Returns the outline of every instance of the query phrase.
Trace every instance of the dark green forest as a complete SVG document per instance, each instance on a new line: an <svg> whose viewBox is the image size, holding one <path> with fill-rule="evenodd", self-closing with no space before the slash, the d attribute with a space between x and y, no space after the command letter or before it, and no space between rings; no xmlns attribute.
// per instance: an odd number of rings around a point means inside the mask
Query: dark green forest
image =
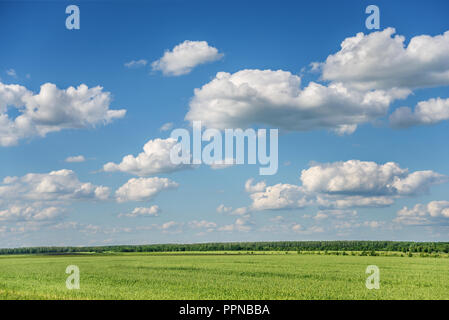
<svg viewBox="0 0 449 320"><path fill-rule="evenodd" d="M15 254L65 254L88 253L137 252L155 252L210 251L391 251L407 253L449 253L449 242L407 242L385 241L283 241L281 242L244 242L222 243L175 244L128 245L106 246L76 247L36 247L8 248L0 249L0 255Z"/></svg>

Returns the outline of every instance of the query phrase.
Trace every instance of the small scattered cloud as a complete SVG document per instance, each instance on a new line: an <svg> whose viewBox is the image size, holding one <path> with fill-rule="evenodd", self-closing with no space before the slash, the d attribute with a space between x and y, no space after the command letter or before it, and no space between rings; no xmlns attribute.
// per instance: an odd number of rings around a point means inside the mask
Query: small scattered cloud
<svg viewBox="0 0 449 320"><path fill-rule="evenodd" d="M65 159L65 162L72 163L76 163L85 162L86 160L84 156L83 155L80 155L76 156L70 156Z"/></svg>
<svg viewBox="0 0 449 320"><path fill-rule="evenodd" d="M160 129L161 132L163 132L171 130L174 126L173 122L170 122L163 124Z"/></svg>
<svg viewBox="0 0 449 320"><path fill-rule="evenodd" d="M154 217L158 216L161 211L158 205L153 205L149 207L138 207L134 208L132 212L123 214L119 214L119 217L127 217L131 218L140 217Z"/></svg>
<svg viewBox="0 0 449 320"><path fill-rule="evenodd" d="M218 228L218 231L231 232L248 232L252 230L253 223L249 221L249 215L247 216L237 218L233 224L225 225L223 226Z"/></svg>
<svg viewBox="0 0 449 320"><path fill-rule="evenodd" d="M217 226L217 223L204 220L199 221L195 220L190 222L187 225L194 229L205 229L208 231L206 232L211 232L215 230Z"/></svg>
<svg viewBox="0 0 449 320"><path fill-rule="evenodd" d="M231 215L236 215L241 216L245 215L250 212L250 209L246 207L241 207L234 209L231 213Z"/></svg>
<svg viewBox="0 0 449 320"><path fill-rule="evenodd" d="M182 43L174 47L171 51L167 50L162 57L151 64L153 70L155 71L160 70L165 76L178 76L190 73L192 69L201 64L216 61L222 58L223 54L219 53L217 49L211 46L210 47L206 41L191 41L187 40Z"/></svg>
<svg viewBox="0 0 449 320"><path fill-rule="evenodd" d="M227 207L223 204L221 204L217 207L216 211L219 213L227 213L232 211L232 207Z"/></svg>
<svg viewBox="0 0 449 320"><path fill-rule="evenodd" d="M253 184L254 180L252 177L245 182L245 191L249 193L261 192L265 190L266 186L266 182L264 181L259 182L255 184Z"/></svg>
<svg viewBox="0 0 449 320"><path fill-rule="evenodd" d="M6 74L11 77L16 78L17 76L17 74L15 70L11 68L11 69L6 70Z"/></svg>
<svg viewBox="0 0 449 320"><path fill-rule="evenodd" d="M302 226L303 225L297 223L293 223L291 227L291 231L292 231L299 234L309 235L318 233L322 233L325 231L323 227L317 226L313 226L306 228Z"/></svg>
<svg viewBox="0 0 449 320"><path fill-rule="evenodd" d="M124 66L128 68L136 68L145 67L148 63L148 61L144 59L139 59L141 60L133 60L125 63Z"/></svg>
<svg viewBox="0 0 449 320"><path fill-rule="evenodd" d="M241 216L247 216L250 211L251 211L250 208L246 207L241 207L234 209L231 207L226 207L226 206L222 204L218 206L216 210L219 213L226 213L230 215Z"/></svg>
<svg viewBox="0 0 449 320"><path fill-rule="evenodd" d="M18 222L22 221L31 222L29 221L37 222L41 222L51 220L55 220L61 217L65 213L65 209L58 207L51 206L49 207L43 207L39 205L34 204L30 205L13 205L6 209L0 211L0 221L9 222Z"/></svg>
<svg viewBox="0 0 449 320"><path fill-rule="evenodd" d="M333 209L329 209L327 210L319 210L315 216L314 217L315 220L322 220L330 218L340 219L357 216L357 211L355 210L349 210Z"/></svg>
<svg viewBox="0 0 449 320"><path fill-rule="evenodd" d="M164 223L158 228L164 233L171 233L171 234L183 232L182 231L184 225L185 224L174 221L171 221Z"/></svg>

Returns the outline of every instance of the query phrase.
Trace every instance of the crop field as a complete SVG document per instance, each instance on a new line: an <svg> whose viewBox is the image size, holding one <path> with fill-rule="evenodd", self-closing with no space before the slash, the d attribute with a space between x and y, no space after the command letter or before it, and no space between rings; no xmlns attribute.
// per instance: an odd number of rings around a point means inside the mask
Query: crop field
<svg viewBox="0 0 449 320"><path fill-rule="evenodd" d="M293 252L288 254L281 253L271 254L194 254L107 254L57 255L23 255L0 256L0 299L449 299L449 258L439 258L366 256L304 255ZM366 277L365 270L368 265L377 265L380 270L380 289L368 290L365 285ZM67 265L77 265L80 271L80 290L70 290L66 289L66 280L68 276L65 272Z"/></svg>

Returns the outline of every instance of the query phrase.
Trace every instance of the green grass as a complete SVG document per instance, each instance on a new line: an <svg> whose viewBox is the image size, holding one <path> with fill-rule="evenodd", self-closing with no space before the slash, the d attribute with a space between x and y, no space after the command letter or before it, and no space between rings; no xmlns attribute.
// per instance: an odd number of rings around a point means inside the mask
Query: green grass
<svg viewBox="0 0 449 320"><path fill-rule="evenodd" d="M0 256L0 299L449 299L449 259L439 258L368 256L300 255L295 253L285 254L237 254L232 254L133 254L38 256ZM68 290L65 286L66 275L65 268L72 264L77 265L81 272L81 290ZM377 290L368 290L365 286L366 275L365 270L368 265L377 265L380 269L381 288Z"/></svg>

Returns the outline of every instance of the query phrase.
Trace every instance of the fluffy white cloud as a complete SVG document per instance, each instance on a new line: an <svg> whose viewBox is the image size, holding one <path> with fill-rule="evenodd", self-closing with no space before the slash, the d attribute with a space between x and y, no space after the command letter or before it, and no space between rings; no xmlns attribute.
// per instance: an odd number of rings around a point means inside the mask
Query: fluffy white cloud
<svg viewBox="0 0 449 320"><path fill-rule="evenodd" d="M251 230L252 228L253 223L249 221L250 216L248 215L246 216L237 218L233 224L226 225L219 228L218 229L219 231L230 232L247 232Z"/></svg>
<svg viewBox="0 0 449 320"><path fill-rule="evenodd" d="M115 119L124 117L126 110L110 110L111 96L109 92L104 92L101 86L90 88L83 84L76 88L70 87L64 90L58 89L55 84L47 83L42 85L38 94L33 93L21 85L6 85L0 82L0 146L8 146L17 144L20 139L36 136L44 136L48 133L73 128L71 129L91 127L100 124L106 124ZM7 111L12 107L16 108L20 114L14 119L9 118Z"/></svg>
<svg viewBox="0 0 449 320"><path fill-rule="evenodd" d="M20 85L12 84L6 85L0 82L0 114L3 116L6 112L8 106L19 106L23 105L22 98L32 94L26 88Z"/></svg>
<svg viewBox="0 0 449 320"><path fill-rule="evenodd" d="M0 221L4 221L9 222L11 221L16 222L24 221L29 222L44 222L50 220L54 220L61 217L64 213L64 209L52 206L43 208L35 205L22 206L20 205L13 205L8 208L0 211Z"/></svg>
<svg viewBox="0 0 449 320"><path fill-rule="evenodd" d="M84 156L83 155L79 155L77 156L71 156L66 158L65 161L66 162L70 163L74 163L85 162L86 160Z"/></svg>
<svg viewBox="0 0 449 320"><path fill-rule="evenodd" d="M159 206L155 205L153 205L149 207L138 207L134 208L132 212L124 214L120 214L119 217L132 217L130 218L149 216L158 216L161 210L160 210Z"/></svg>
<svg viewBox="0 0 449 320"><path fill-rule="evenodd" d="M403 36L394 36L395 31L392 27L366 35L360 33L343 41L340 51L328 57L324 63L314 63L315 69L322 69L322 79L331 81L327 86L312 81L306 87L301 88L301 78L286 71L258 70L242 70L232 74L224 72L217 73L216 78L195 91L185 120L191 121L200 120L207 126L220 129L251 126L261 124L283 129L298 131L321 129L330 129L341 135L353 133L359 124L373 121L386 115L389 107L394 100L405 98L416 88L449 84L449 32L432 37L425 35L413 37L405 48ZM446 102L437 98L418 108L413 115L409 109L399 109L393 118L395 124L405 126L412 124L425 124L434 123L448 118Z"/></svg>
<svg viewBox="0 0 449 320"><path fill-rule="evenodd" d="M0 208L0 221L19 223L24 223L25 228L35 230L46 224L55 223L65 216L67 209L64 207L74 201L99 200L107 200L109 197L109 188L102 186L93 185L92 183L79 181L75 173L70 170L65 169L42 174L36 173L30 173L20 177L5 177L0 184L0 197L3 208Z"/></svg>
<svg viewBox="0 0 449 320"><path fill-rule="evenodd" d="M174 221L169 221L169 222L162 224L161 228L166 230L167 229L171 228L177 225L178 224Z"/></svg>
<svg viewBox="0 0 449 320"><path fill-rule="evenodd" d="M116 191L116 198L118 202L133 201L147 201L152 199L163 190L177 188L178 184L170 179L154 177L155 178L133 178L129 180Z"/></svg>
<svg viewBox="0 0 449 320"><path fill-rule="evenodd" d="M328 210L320 212L318 218L326 218L331 215L336 216L348 215L356 212L342 209L362 207L382 207L392 205L397 198L413 196L427 192L431 186L449 181L448 177L430 170L410 172L406 169L401 168L395 163L389 162L382 165L377 163L357 160L351 160L344 162L337 162L325 164L315 164L308 169L302 170L300 178L302 182L301 186L282 183L267 187L263 181L253 185L253 180L249 179L245 184L245 189L249 192L252 203L248 210L254 211L267 210L298 209L314 205Z"/></svg>
<svg viewBox="0 0 449 320"><path fill-rule="evenodd" d="M361 89L383 89L395 87L400 88L414 88L444 85L449 84L449 31L437 36L422 35L411 38L409 44L405 46L405 36L395 35L395 28L387 28L382 31L374 32L367 34L359 33L353 37L346 38L341 44L341 50L334 54L327 57L326 61L320 65L323 79L338 82L343 82L347 85Z"/></svg>
<svg viewBox="0 0 449 320"><path fill-rule="evenodd" d="M130 173L139 176L146 176L155 174L172 172L192 167L190 165L182 164L173 164L170 158L170 151L178 142L173 138L161 139L158 138L153 140L149 140L143 147L143 151L136 157L129 155L123 157L122 162L118 164L111 162L107 163L103 166L103 170L108 172L113 171L120 171Z"/></svg>
<svg viewBox="0 0 449 320"><path fill-rule="evenodd" d="M210 47L206 41L191 41L187 40L182 43L174 47L171 51L167 50L162 57L151 64L153 70L158 70L162 71L164 75L175 76L183 75L191 72L194 67L201 64L218 60L222 58L223 54L219 53L217 49L211 46Z"/></svg>
<svg viewBox="0 0 449 320"><path fill-rule="evenodd" d="M108 198L109 192L109 188L102 186L96 186L89 182L80 182L75 173L71 170L64 169L43 174L35 173L29 173L22 177L5 177L0 185L0 198L9 201L17 200L24 201L63 201L70 200L91 199L104 200Z"/></svg>
<svg viewBox="0 0 449 320"><path fill-rule="evenodd" d="M182 232L182 229L184 224L173 221L171 221L164 223L157 227L164 233L178 233Z"/></svg>
<svg viewBox="0 0 449 320"><path fill-rule="evenodd" d="M250 212L250 208L246 207L241 207L234 209L231 207L227 207L223 204L222 204L218 206L216 210L219 213L229 213L230 215L245 216Z"/></svg>
<svg viewBox="0 0 449 320"><path fill-rule="evenodd" d="M231 212L231 215L236 215L241 216L246 215L250 212L250 208L244 207L240 207L235 209Z"/></svg>
<svg viewBox="0 0 449 320"><path fill-rule="evenodd" d="M438 123L445 120L449 120L449 99L434 98L426 101L420 101L415 107L414 111L407 107L402 107L395 110L390 116L390 123L392 127L399 128L404 128L417 125L430 125Z"/></svg>
<svg viewBox="0 0 449 320"><path fill-rule="evenodd" d="M302 208L310 204L310 202L304 192L302 187L294 185L288 184L278 184L266 187L263 191L258 191L250 194L250 198L252 199L251 209L256 211L263 210L289 209Z"/></svg>
<svg viewBox="0 0 449 320"><path fill-rule="evenodd" d="M148 61L144 59L139 59L141 60L133 60L128 62L124 64L125 67L130 68L136 68L143 67L147 65Z"/></svg>
<svg viewBox="0 0 449 320"><path fill-rule="evenodd" d="M255 184L253 184L254 180L255 179L251 178L247 180L245 184L245 191L249 193L262 192L265 190L266 186L266 185L265 181L262 181Z"/></svg>
<svg viewBox="0 0 449 320"><path fill-rule="evenodd" d="M301 209L309 206L316 205L325 208L333 208L337 213L336 209L340 209L360 207L374 207L387 206L394 203L394 199L386 196L370 196L362 195L356 196L324 194L317 192L310 192L303 187L289 184L278 184L271 186L267 186L263 191L255 192L250 195L252 202L250 209L254 211L269 210Z"/></svg>
<svg viewBox="0 0 449 320"><path fill-rule="evenodd" d="M162 173L167 173L192 167L190 165L180 164L173 164L170 158L170 149L177 144L177 140L172 138L162 139L156 138L158 139L150 140L144 145L143 150L138 156L128 155L123 158L121 163L117 164L110 162L103 166L103 170L108 172L115 171L119 171L133 174L139 176L145 176Z"/></svg>
<svg viewBox="0 0 449 320"><path fill-rule="evenodd" d="M311 81L306 88L301 88L301 78L287 71L257 70L242 70L232 74L220 71L213 80L199 89L195 89L193 98L190 103L190 108L185 118L189 121L200 120L205 126L220 129L241 127L248 127L254 124L263 124L287 130L299 130L330 129L340 134L351 134L359 124L371 121L385 115L392 101L399 98L404 98L409 94L409 90L403 89L377 90L369 92L349 89L340 83L332 83L326 86Z"/></svg>
<svg viewBox="0 0 449 320"><path fill-rule="evenodd" d="M395 222L407 225L421 225L433 223L437 223L442 220L449 221L449 201L432 201L425 205L423 204L416 204L413 208L404 207L397 212L397 216Z"/></svg>
<svg viewBox="0 0 449 320"><path fill-rule="evenodd" d="M348 160L350 161L316 165L301 171L301 180L304 187L307 191L312 192L335 194L339 194L351 196L379 196L412 195L421 192L425 192L431 185L441 183L449 180L446 176L430 171L418 171L409 173L408 169L400 168L398 164L391 162L380 165L374 162L355 160Z"/></svg>

